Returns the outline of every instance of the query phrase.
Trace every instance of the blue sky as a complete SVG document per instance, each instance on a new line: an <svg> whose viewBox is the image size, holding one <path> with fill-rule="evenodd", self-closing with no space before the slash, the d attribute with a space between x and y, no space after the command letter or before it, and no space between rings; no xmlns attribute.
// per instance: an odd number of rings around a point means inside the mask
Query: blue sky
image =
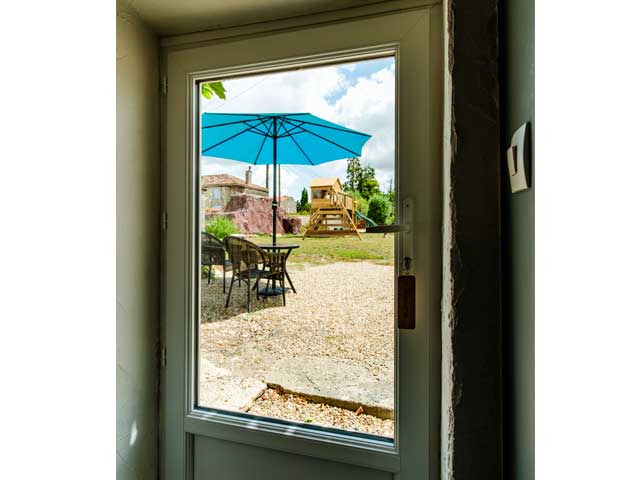
<svg viewBox="0 0 640 480"><path fill-rule="evenodd" d="M369 61L365 61L354 63L339 67L338 71L345 76L345 79L349 85L354 85L359 77L369 77L374 73L389 67L394 64L394 58L384 58ZM345 94L347 88L342 88L334 93L326 97L327 101L333 105L339 98Z"/></svg>
<svg viewBox="0 0 640 480"><path fill-rule="evenodd" d="M221 113L308 112L328 120L373 135L364 147L361 162L374 166L379 181L385 191L393 180L395 139L394 126L395 104L395 62L392 57L352 63L227 80L223 82L227 93L227 100L201 98L201 111ZM346 180L346 160L339 160L316 166L283 165L281 169L282 175L282 193L298 200L303 187L308 188L312 178L337 176ZM202 174L228 173L243 178L249 164L241 162L202 156L201 161ZM254 183L265 185L265 166L252 166Z"/></svg>

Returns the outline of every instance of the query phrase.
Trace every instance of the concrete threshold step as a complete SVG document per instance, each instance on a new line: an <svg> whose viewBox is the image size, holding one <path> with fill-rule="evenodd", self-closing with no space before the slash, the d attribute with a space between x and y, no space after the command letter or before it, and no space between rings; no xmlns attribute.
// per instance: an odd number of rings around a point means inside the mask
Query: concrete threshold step
<svg viewBox="0 0 640 480"><path fill-rule="evenodd" d="M278 360L266 376L265 381L268 387L303 397L311 401L356 411L359 407L363 407L364 413L384 419L394 419L394 398L393 377L391 372L383 378L376 378L365 368L354 364L349 360L324 357L303 356Z"/></svg>
<svg viewBox="0 0 640 480"><path fill-rule="evenodd" d="M267 387L262 381L252 378L235 375L227 369L218 367L208 360L201 357L199 365L200 381L199 404L206 407L245 412L251 407L256 399L260 397Z"/></svg>

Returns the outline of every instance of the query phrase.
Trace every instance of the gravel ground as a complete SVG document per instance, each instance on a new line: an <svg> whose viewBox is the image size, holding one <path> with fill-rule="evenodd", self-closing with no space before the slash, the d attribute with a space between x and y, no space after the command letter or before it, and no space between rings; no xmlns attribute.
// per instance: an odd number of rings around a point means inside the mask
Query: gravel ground
<svg viewBox="0 0 640 480"><path fill-rule="evenodd" d="M359 415L353 411L323 404L310 402L302 397L286 393L280 394L273 389L267 389L247 412L252 414L304 423L310 423L318 425L378 435L393 438L393 420L385 420L363 413Z"/></svg>
<svg viewBox="0 0 640 480"><path fill-rule="evenodd" d="M253 295L251 313L246 312L246 286L234 287L229 308L225 309L220 274L210 286L203 281L201 303L200 354L218 367L225 368L234 374L262 380L275 361L285 358L304 356L330 357L347 361L364 368L373 376L393 387L393 267L366 262L340 262L321 266L293 264L289 266L289 272L298 294L288 293L286 297L287 305L283 308L281 296L258 301ZM357 427L345 419L340 425L340 416L325 418L320 413L309 416L315 423L388 435L388 426L375 431L368 430L360 414L354 421L363 424ZM282 401L273 405L283 405L282 418L289 414ZM259 402L264 409L267 398Z"/></svg>

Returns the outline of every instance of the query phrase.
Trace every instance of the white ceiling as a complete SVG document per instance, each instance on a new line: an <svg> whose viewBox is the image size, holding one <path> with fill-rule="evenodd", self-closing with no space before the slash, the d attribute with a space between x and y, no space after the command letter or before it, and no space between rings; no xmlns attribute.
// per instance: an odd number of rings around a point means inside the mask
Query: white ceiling
<svg viewBox="0 0 640 480"><path fill-rule="evenodd" d="M381 3L381 0L125 0L155 32L162 36L182 34L261 22L341 9L368 4Z"/></svg>

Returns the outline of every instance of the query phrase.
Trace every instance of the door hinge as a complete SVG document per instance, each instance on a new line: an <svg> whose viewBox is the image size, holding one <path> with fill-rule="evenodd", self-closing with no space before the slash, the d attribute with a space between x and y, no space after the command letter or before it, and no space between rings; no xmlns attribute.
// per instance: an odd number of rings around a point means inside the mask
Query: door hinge
<svg viewBox="0 0 640 480"><path fill-rule="evenodd" d="M162 214L161 223L161 227L163 231L166 231L168 226L168 217L167 212L163 212Z"/></svg>
<svg viewBox="0 0 640 480"><path fill-rule="evenodd" d="M166 358L167 356L166 351L166 347L162 347L160 353L160 363L161 367L165 367L166 365Z"/></svg>
<svg viewBox="0 0 640 480"><path fill-rule="evenodd" d="M161 92L164 96L165 95L167 94L168 86L168 82L166 74L163 74L161 78Z"/></svg>

